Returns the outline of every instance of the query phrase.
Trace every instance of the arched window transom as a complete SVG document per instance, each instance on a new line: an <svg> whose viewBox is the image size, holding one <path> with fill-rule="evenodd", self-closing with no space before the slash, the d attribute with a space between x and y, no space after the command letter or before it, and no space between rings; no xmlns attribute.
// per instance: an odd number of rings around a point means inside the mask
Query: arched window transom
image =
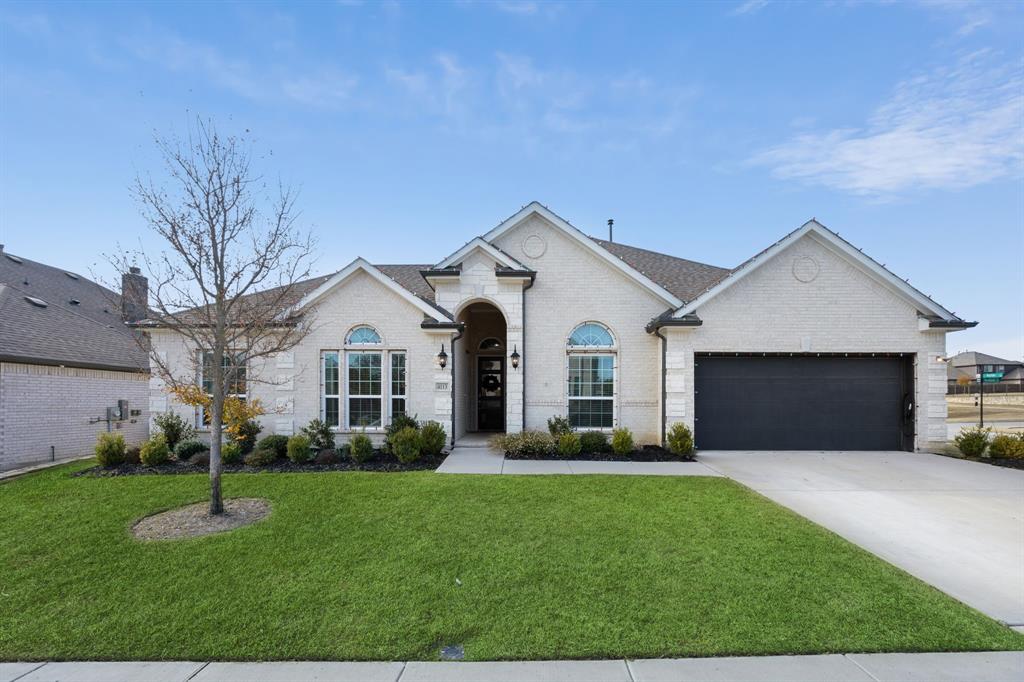
<svg viewBox="0 0 1024 682"><path fill-rule="evenodd" d="M484 351L501 349L503 347L503 343L498 338L490 337L491 338L486 338L479 343L479 350Z"/></svg>
<svg viewBox="0 0 1024 682"><path fill-rule="evenodd" d="M581 325L576 328L569 337L568 346L575 348L609 348L614 346L614 340L609 330L601 324L592 322L588 322Z"/></svg>
<svg viewBox="0 0 1024 682"><path fill-rule="evenodd" d="M377 345L382 343L381 337L376 330L369 326L360 326L355 328L350 332L346 343L352 345Z"/></svg>

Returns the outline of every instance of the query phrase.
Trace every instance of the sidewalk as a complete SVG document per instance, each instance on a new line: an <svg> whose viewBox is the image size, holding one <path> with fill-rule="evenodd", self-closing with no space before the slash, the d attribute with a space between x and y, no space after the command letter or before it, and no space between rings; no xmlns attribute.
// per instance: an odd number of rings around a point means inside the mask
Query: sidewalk
<svg viewBox="0 0 1024 682"><path fill-rule="evenodd" d="M1024 679L1024 652L972 652L964 653L880 654L841 654L810 656L582 661L498 662L273 662L267 663L115 662L0 663L0 682L336 682L751 682L785 680L795 682L828 680L832 682L1018 682Z"/></svg>

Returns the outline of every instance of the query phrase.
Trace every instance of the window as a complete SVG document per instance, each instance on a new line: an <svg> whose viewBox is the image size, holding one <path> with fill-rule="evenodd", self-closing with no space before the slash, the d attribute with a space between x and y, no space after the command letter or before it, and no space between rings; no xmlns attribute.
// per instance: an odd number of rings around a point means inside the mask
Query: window
<svg viewBox="0 0 1024 682"><path fill-rule="evenodd" d="M232 397L245 401L247 397L246 369L243 356L239 354L226 354L221 359L221 363L224 373L225 397ZM213 390L213 371L214 353L209 351L202 351L201 355L200 372L200 385L205 393L212 398ZM210 423L210 415L199 407L198 420L200 425L205 426Z"/></svg>
<svg viewBox="0 0 1024 682"><path fill-rule="evenodd" d="M567 394L569 423L573 428L588 429L609 429L615 426L615 367L614 338L606 327L598 323L588 322L579 326L570 334L568 342L568 383Z"/></svg>
<svg viewBox="0 0 1024 682"><path fill-rule="evenodd" d="M378 428L382 426L382 417L383 385L381 371L382 352L353 352L347 352L347 362L348 428Z"/></svg>
<svg viewBox="0 0 1024 682"><path fill-rule="evenodd" d="M382 342L380 335L372 327L366 326L360 326L353 329L349 335L346 343L349 345L376 345Z"/></svg>
<svg viewBox="0 0 1024 682"><path fill-rule="evenodd" d="M329 427L340 427L340 372L339 353L335 351L324 351L322 355L322 375L323 379L322 418Z"/></svg>
<svg viewBox="0 0 1024 682"><path fill-rule="evenodd" d="M487 338L480 342L479 346L479 350L483 351L496 350L501 349L503 345L499 339L492 337Z"/></svg>
<svg viewBox="0 0 1024 682"><path fill-rule="evenodd" d="M391 382L390 392L391 400L391 418L393 419L397 416L406 414L406 389L407 385L406 372L406 354L403 352L392 352L390 356Z"/></svg>

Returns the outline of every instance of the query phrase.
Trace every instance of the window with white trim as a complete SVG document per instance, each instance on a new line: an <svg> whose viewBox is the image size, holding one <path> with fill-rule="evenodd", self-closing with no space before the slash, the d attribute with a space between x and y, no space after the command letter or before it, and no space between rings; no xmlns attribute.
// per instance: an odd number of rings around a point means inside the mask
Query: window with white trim
<svg viewBox="0 0 1024 682"><path fill-rule="evenodd" d="M328 426L336 428L340 427L341 407L341 384L339 351L323 351L321 356L322 391L321 408L321 417Z"/></svg>
<svg viewBox="0 0 1024 682"><path fill-rule="evenodd" d="M579 429L612 429L615 425L616 359L614 338L605 326L593 321L579 325L570 335L567 345L568 379L567 391L568 417L571 427Z"/></svg>
<svg viewBox="0 0 1024 682"><path fill-rule="evenodd" d="M383 397L382 364L382 351L346 351L347 365L347 425L349 429L368 428L379 428L383 425L382 416Z"/></svg>
<svg viewBox="0 0 1024 682"><path fill-rule="evenodd" d="M371 327L363 325L353 328L346 340L346 345L378 345L382 343L382 339L377 331Z"/></svg>
<svg viewBox="0 0 1024 682"><path fill-rule="evenodd" d="M247 385L246 368L243 354L226 354L220 359L224 374L225 398L231 397L243 401L247 401ZM214 355L212 351L199 351L200 355L199 370L199 384L206 395L212 399L213 391L213 369ZM210 415L200 406L197 412L197 427L207 427L210 422Z"/></svg>
<svg viewBox="0 0 1024 682"><path fill-rule="evenodd" d="M393 352L389 354L391 377L390 396L391 420L397 416L406 414L407 384L406 352Z"/></svg>

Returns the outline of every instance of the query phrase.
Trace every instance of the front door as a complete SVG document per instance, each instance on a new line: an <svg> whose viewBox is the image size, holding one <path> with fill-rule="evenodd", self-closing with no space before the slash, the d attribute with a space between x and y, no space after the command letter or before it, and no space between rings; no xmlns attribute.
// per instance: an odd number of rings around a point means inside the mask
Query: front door
<svg viewBox="0 0 1024 682"><path fill-rule="evenodd" d="M504 387L504 358L497 358L479 357L478 361L477 374L477 430L482 431L504 431L505 404Z"/></svg>

